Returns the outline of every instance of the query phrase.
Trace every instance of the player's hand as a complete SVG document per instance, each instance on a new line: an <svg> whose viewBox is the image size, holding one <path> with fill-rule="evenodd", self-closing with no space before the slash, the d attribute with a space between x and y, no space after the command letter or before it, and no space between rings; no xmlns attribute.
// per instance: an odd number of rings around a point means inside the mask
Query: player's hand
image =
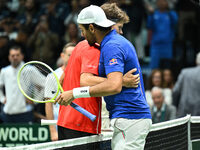
<svg viewBox="0 0 200 150"><path fill-rule="evenodd" d="M54 104L59 103L61 105L65 105L66 106L70 104L74 99L73 95L73 91L71 89L70 91L66 91L60 94L58 98L55 100Z"/></svg>
<svg viewBox="0 0 200 150"><path fill-rule="evenodd" d="M123 77L123 86L131 88L137 88L140 82L140 78L139 74L134 75L132 74L138 70L135 68L131 70L126 73Z"/></svg>

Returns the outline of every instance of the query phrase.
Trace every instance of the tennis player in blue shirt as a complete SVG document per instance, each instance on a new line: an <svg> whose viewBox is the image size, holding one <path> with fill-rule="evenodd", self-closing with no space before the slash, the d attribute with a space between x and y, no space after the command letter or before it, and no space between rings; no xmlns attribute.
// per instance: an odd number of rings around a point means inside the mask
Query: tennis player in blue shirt
<svg viewBox="0 0 200 150"><path fill-rule="evenodd" d="M106 106L109 112L111 123L114 129L112 141L112 150L140 150L144 149L145 139L150 129L152 123L151 118L149 107L146 101L141 70L138 59L136 54L135 49L131 43L126 39L110 28L116 23L111 21L106 18L105 14L101 8L97 6L92 5L83 9L78 16L77 22L79 23L79 27L82 31L82 35L87 39L89 44L92 45L95 43L99 43L100 45L101 53L99 65L99 75L108 79L103 82L92 87L86 87L76 88L70 91L66 91L61 94L55 101L62 105L67 105L71 103L75 98L88 97L96 97L103 96L106 102ZM135 72L140 74L140 82L138 88L128 88L122 87L122 78L125 73L133 68L137 68L137 72Z"/></svg>

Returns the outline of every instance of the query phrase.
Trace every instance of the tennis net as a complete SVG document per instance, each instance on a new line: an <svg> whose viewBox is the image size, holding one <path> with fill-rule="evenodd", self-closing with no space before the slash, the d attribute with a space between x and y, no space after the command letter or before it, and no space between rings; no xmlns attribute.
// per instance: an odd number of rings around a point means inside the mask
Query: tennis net
<svg viewBox="0 0 200 150"><path fill-rule="evenodd" d="M194 134L190 127L191 123L190 122L191 117L192 116L188 115L185 117L181 118L161 123L155 124L152 127L150 132L147 137L145 146L145 150L190 150L191 148L191 132ZM107 132L102 132L102 134L93 136L79 138L67 140L58 141L31 145L15 147L15 150L43 150L56 149L63 148L71 150L73 148L76 150L80 150L88 146L94 145L94 150L111 150L111 145L112 133L111 131ZM195 133L198 132L199 127L200 126L194 128L196 129ZM196 134L200 137L199 133ZM195 125L195 123L197 122L193 121ZM195 120L199 120L199 117L198 119Z"/></svg>

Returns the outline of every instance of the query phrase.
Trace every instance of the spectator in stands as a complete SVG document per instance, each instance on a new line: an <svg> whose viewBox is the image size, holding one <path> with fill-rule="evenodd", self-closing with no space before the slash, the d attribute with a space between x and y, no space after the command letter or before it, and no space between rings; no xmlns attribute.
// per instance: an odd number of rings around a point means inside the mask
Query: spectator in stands
<svg viewBox="0 0 200 150"><path fill-rule="evenodd" d="M162 89L163 85L163 74L162 70L158 69L153 69L150 75L149 80L149 86L148 84L149 88L148 89L150 90L155 86L161 87Z"/></svg>
<svg viewBox="0 0 200 150"><path fill-rule="evenodd" d="M166 88L172 89L174 86L174 79L172 71L169 69L164 69L163 72L163 87Z"/></svg>
<svg viewBox="0 0 200 150"><path fill-rule="evenodd" d="M1 0L0 3L0 22L5 18L8 16L9 16L10 12L10 11L7 6L6 4L6 0Z"/></svg>
<svg viewBox="0 0 200 150"><path fill-rule="evenodd" d="M24 63L23 60L23 56L21 48L16 46L17 47L11 47L9 51L9 60L11 64L8 66L4 68L2 68L0 75L0 102L4 104L3 112L2 112L1 116L2 120L6 123L25 123L32 122L33 118L32 111L32 106L33 102L29 100L26 99L20 91L20 90L17 84L17 74L20 68ZM4 96L2 89L4 85L5 87L5 94Z"/></svg>
<svg viewBox="0 0 200 150"><path fill-rule="evenodd" d="M153 101L151 97L151 89L155 86L162 88L163 86L163 75L161 70L159 69L156 69L152 70L152 71L148 79L148 87L146 91L145 92L146 98L149 105L151 106L153 105Z"/></svg>
<svg viewBox="0 0 200 150"><path fill-rule="evenodd" d="M19 0L10 0L8 1L7 2L7 6L10 10L12 12L16 12L18 10L19 6Z"/></svg>
<svg viewBox="0 0 200 150"><path fill-rule="evenodd" d="M176 107L172 105L169 105L165 103L165 99L162 88L157 87L153 87L151 91L152 97L154 103L151 109L152 121L153 123L157 123L166 121L174 119L176 119Z"/></svg>
<svg viewBox="0 0 200 150"><path fill-rule="evenodd" d="M65 28L64 23L64 19L68 16L70 11L69 12L69 8L68 3L65 2L65 3L59 0L49 0L47 4L46 2L45 6L44 4L41 10L41 14L44 15L44 14L48 16L49 29L53 32L59 35L59 36L63 36L64 34L64 32L63 32Z"/></svg>
<svg viewBox="0 0 200 150"><path fill-rule="evenodd" d="M1 22L0 26L2 29L2 33L8 35L9 39L10 40L14 39L15 40L17 36L17 34L18 34L16 30L17 24L16 20L12 17L11 16L7 16L5 19L1 20Z"/></svg>
<svg viewBox="0 0 200 150"><path fill-rule="evenodd" d="M48 18L44 15L40 17L40 21L36 27L34 32L29 39L27 45L28 48L32 48L32 59L35 60L43 61L52 67L56 60L56 52L58 49L59 44L59 40L58 35L54 33L49 30L49 25L47 19Z"/></svg>
<svg viewBox="0 0 200 150"><path fill-rule="evenodd" d="M147 91L146 89L145 95L146 93L146 98L149 105L152 106L153 104L153 102L151 92L152 88L156 86L161 88L163 89L163 93L165 97L165 102L170 105L172 104L172 91L168 88L164 88L163 85L163 74L162 70L158 69L154 69L153 71L152 69L152 72L149 78L149 87Z"/></svg>
<svg viewBox="0 0 200 150"><path fill-rule="evenodd" d="M142 32L145 20L146 12L146 10L144 4L144 0L132 0L128 1L120 0L119 3L121 8L126 11L128 15L130 18L130 23L127 24L124 28L125 33L124 34L134 45L136 48L137 54L139 58L144 58L145 54L144 49L144 41Z"/></svg>
<svg viewBox="0 0 200 150"><path fill-rule="evenodd" d="M60 57L62 60L62 66L56 69L55 72L58 78L60 78L67 64L71 54L75 46L75 44L73 43L69 43L65 45L62 52L61 51ZM57 120L58 118L59 108L59 104L53 105L53 103L46 103L45 106L45 110L47 119L50 120ZM58 133L55 126L51 125L50 124L49 130L50 128L51 140L53 141L57 141L58 139ZM45 93L48 97L48 93L49 92Z"/></svg>
<svg viewBox="0 0 200 150"><path fill-rule="evenodd" d="M147 21L147 28L151 30L152 30L152 38L150 48L150 52L151 60L150 65L152 69L161 67L160 66L160 60L163 59L167 59L171 60L173 57L173 45L172 45L174 37L176 24L177 24L178 18L177 14L175 11L169 10L168 4L167 0L157 0L157 4L158 10L151 9L147 9L149 10L149 13ZM146 7L149 8L151 7Z"/></svg>
<svg viewBox="0 0 200 150"><path fill-rule="evenodd" d="M9 52L8 53L9 44L9 40L8 36L7 36L3 34L1 34L0 37L0 59L1 57L0 62L0 69L3 67L7 66L9 63L7 56L8 56Z"/></svg>
<svg viewBox="0 0 200 150"><path fill-rule="evenodd" d="M26 8L25 7L25 0L18 0L19 6L18 5L17 15L20 16L24 13Z"/></svg>
<svg viewBox="0 0 200 150"><path fill-rule="evenodd" d="M78 15L81 9L83 9L85 7L89 6L90 2L90 0L71 0L71 11L67 17L66 17L64 21L64 25L67 27L69 27L69 26L73 21L76 25L77 23L77 21ZM78 27L78 35L80 38L81 34L81 32ZM67 32L66 34L68 34ZM66 38L66 35L65 36Z"/></svg>
<svg viewBox="0 0 200 150"><path fill-rule="evenodd" d="M67 27L66 30L64 38L65 43L73 42L71 43L78 44L76 43L80 42L81 39L79 35L79 32L77 24L73 23L75 22L70 22Z"/></svg>
<svg viewBox="0 0 200 150"><path fill-rule="evenodd" d="M71 11L67 17L65 18L64 23L65 26L68 26L70 22L72 22L76 23L77 21L76 22L77 19L80 8L79 9L79 4L78 0L71 0Z"/></svg>
<svg viewBox="0 0 200 150"><path fill-rule="evenodd" d="M31 55L30 51L31 50L27 48L27 43L30 33L30 31L28 30L31 30L26 27L28 26L24 26L22 24L18 30L18 33L16 38L14 41L14 39L10 41L10 45L17 45L21 47L23 51L25 57L24 58L25 62L30 60Z"/></svg>
<svg viewBox="0 0 200 150"><path fill-rule="evenodd" d="M66 17L64 22L65 26L68 26L70 22L78 23L77 22L78 15L80 11L80 10L88 6L89 6L90 2L90 0L71 0L71 11L67 17Z"/></svg>
<svg viewBox="0 0 200 150"><path fill-rule="evenodd" d="M178 77L178 79L173 89L173 102L176 107L177 107L177 111L178 117L182 117L188 114L190 114L193 116L200 116L200 87L199 89L200 81L199 75L200 73L200 51L196 56L196 62L197 66L195 67L187 68L182 70Z"/></svg>
<svg viewBox="0 0 200 150"><path fill-rule="evenodd" d="M21 3L22 5L22 9L20 10L18 15L17 18L17 19L21 25L23 25L29 28L30 32L33 32L35 27L36 27L37 24L39 19L39 10L38 5L36 0L26 0L25 3ZM26 8L24 10L23 6L24 7ZM23 5L24 4L24 6Z"/></svg>

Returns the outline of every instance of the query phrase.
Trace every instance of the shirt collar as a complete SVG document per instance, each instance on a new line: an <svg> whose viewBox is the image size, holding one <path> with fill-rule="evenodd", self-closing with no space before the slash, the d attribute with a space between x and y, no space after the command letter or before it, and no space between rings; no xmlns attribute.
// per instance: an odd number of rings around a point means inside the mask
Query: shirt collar
<svg viewBox="0 0 200 150"><path fill-rule="evenodd" d="M110 38L112 36L116 34L117 34L116 30L114 29L110 31L103 39L100 45L101 50L103 47Z"/></svg>
<svg viewBox="0 0 200 150"><path fill-rule="evenodd" d="M163 112L165 109L166 104L164 103L163 102L161 109L159 110ZM158 110L156 106L153 106L153 112L157 112Z"/></svg>
<svg viewBox="0 0 200 150"><path fill-rule="evenodd" d="M24 61L21 61L20 63L16 68L12 67L14 70L18 70L24 65Z"/></svg>

